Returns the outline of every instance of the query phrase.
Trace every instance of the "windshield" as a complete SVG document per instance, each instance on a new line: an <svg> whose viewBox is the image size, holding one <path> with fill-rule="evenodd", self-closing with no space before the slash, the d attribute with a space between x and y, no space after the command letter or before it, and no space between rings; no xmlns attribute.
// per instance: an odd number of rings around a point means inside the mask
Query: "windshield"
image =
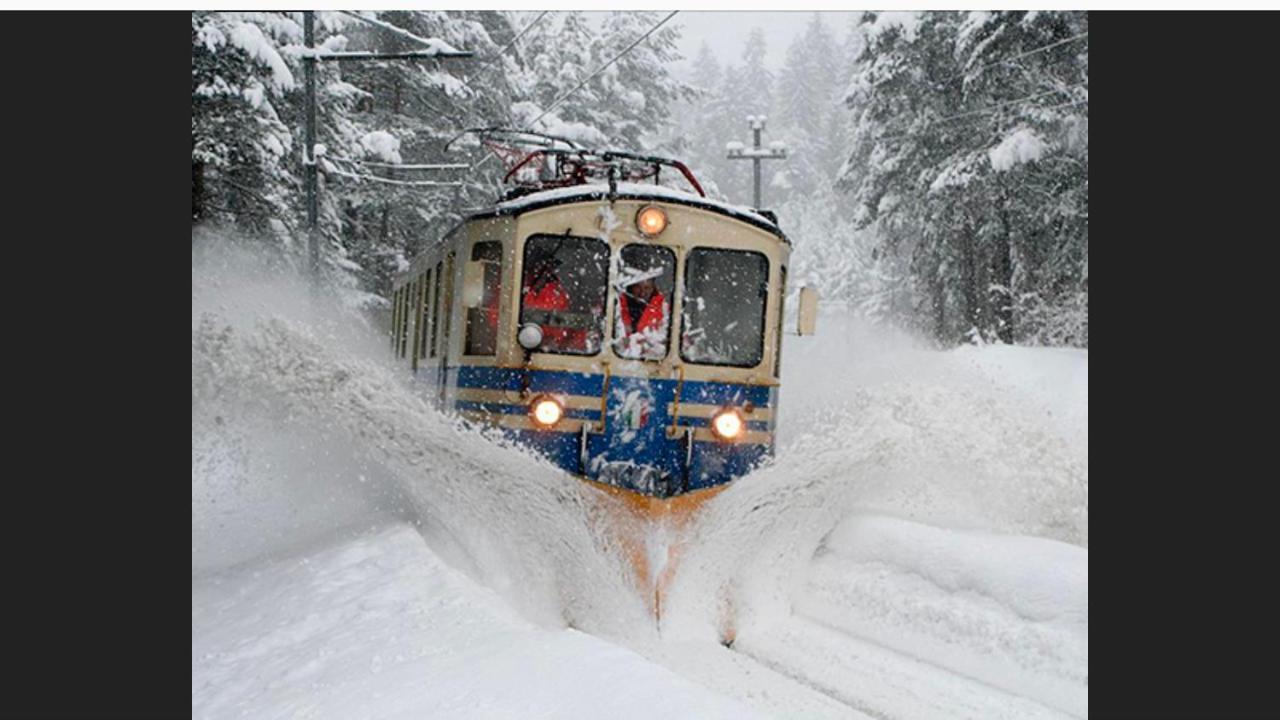
<svg viewBox="0 0 1280 720"><path fill-rule="evenodd" d="M754 367L762 360L764 319L768 286L768 261L761 253L705 248L697 248L689 253L686 266L681 355L687 362L744 367Z"/></svg>
<svg viewBox="0 0 1280 720"><path fill-rule="evenodd" d="M599 239L567 236L535 235L526 241L524 254L520 324L535 323L541 327L543 339L536 351L550 353L592 355L599 353L603 338L609 255L609 246Z"/></svg>
<svg viewBox="0 0 1280 720"><path fill-rule="evenodd" d="M667 355L670 321L670 309L675 273L675 254L670 248L644 244L631 244L622 248L615 276L615 289L618 301L614 311L614 349L616 354L626 359L660 360Z"/></svg>

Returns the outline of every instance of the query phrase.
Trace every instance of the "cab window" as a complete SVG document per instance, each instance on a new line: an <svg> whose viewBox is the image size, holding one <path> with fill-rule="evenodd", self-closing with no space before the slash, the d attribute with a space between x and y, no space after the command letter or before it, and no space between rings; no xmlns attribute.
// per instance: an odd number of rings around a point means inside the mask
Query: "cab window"
<svg viewBox="0 0 1280 720"><path fill-rule="evenodd" d="M681 356L688 362L739 367L754 367L760 363L763 353L764 316L768 291L768 259L758 252L705 248L695 248L689 253L686 264L682 320Z"/></svg>
<svg viewBox="0 0 1280 720"><path fill-rule="evenodd" d="M637 243L624 246L619 254L614 282L617 301L614 308L613 339L614 352L619 356L628 359L661 360L667 355L670 326L670 316L675 274L675 254L670 248Z"/></svg>
<svg viewBox="0 0 1280 720"><path fill-rule="evenodd" d="M535 323L542 329L542 343L536 350L540 352L579 355L595 355L600 351L603 337L609 261L609 246L599 239L564 235L533 235L526 241L523 255L520 324Z"/></svg>

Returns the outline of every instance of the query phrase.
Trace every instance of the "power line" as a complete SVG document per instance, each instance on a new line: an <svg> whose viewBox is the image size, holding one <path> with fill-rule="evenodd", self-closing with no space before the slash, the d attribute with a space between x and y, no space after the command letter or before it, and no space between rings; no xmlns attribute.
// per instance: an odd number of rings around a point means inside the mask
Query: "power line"
<svg viewBox="0 0 1280 720"><path fill-rule="evenodd" d="M330 173L362 181L372 181L399 186L416 187L457 187L463 183L450 181L405 181L366 174L348 172L336 167L330 167L326 169L326 174Z"/></svg>
<svg viewBox="0 0 1280 720"><path fill-rule="evenodd" d="M1051 90L1027 96L1014 100L997 103L989 107L948 116L934 120L914 129L876 138L877 141L886 141L898 139L936 125L962 118L990 114L1012 106L1020 105L1043 96L1059 93L1087 85L1087 82L1082 82L1064 88ZM1087 99L1071 101L1043 108L1047 109L1087 103Z"/></svg>
<svg viewBox="0 0 1280 720"><path fill-rule="evenodd" d="M550 11L542 11L534 20L530 22L521 30L502 48L481 67L476 75L476 79L485 72L491 69L502 59L503 55L519 41L525 34L542 20ZM510 111L504 108L505 115L510 121ZM470 78L466 82L471 83Z"/></svg>
<svg viewBox="0 0 1280 720"><path fill-rule="evenodd" d="M443 40L435 38L423 38L409 31L389 23L373 18L367 17L351 11L342 10L338 12L401 36L440 52L458 52Z"/></svg>
<svg viewBox="0 0 1280 720"><path fill-rule="evenodd" d="M1085 32L1077 35L1062 39L1007 58L987 63L938 80L931 80L932 83L943 83L987 68L1010 63L1023 58L1043 52L1056 47L1088 37L1089 33ZM873 89L897 78L895 76L880 80L872 85Z"/></svg>
<svg viewBox="0 0 1280 720"><path fill-rule="evenodd" d="M983 70L989 67L1005 64L1072 42L1088 37L1089 33L1085 32L1074 36L1063 39L1008 58L981 65L976 68L970 69L956 75L945 79L947 81L970 73L970 72Z"/></svg>
<svg viewBox="0 0 1280 720"><path fill-rule="evenodd" d="M502 48L480 68L482 71L488 68L500 60L507 50L513 47L519 39L546 16L552 11L542 11L537 17L516 34L510 42Z"/></svg>
<svg viewBox="0 0 1280 720"><path fill-rule="evenodd" d="M527 131L532 130L534 125L565 100L587 84L593 78L606 69L650 36L676 15L680 11L673 11L611 59L591 73L573 88L555 100L538 116L528 123L524 129ZM470 166L472 170L489 159L493 155L486 155Z"/></svg>
<svg viewBox="0 0 1280 720"><path fill-rule="evenodd" d="M424 164L389 163L360 159L355 159L326 153L323 157L327 159L340 161L354 165L383 168L407 170L441 170L464 169L469 168L466 163Z"/></svg>
<svg viewBox="0 0 1280 720"><path fill-rule="evenodd" d="M557 99L527 126L525 130L531 130L534 123L549 113L562 102L577 91L598 74L609 67L620 58L647 38L678 13L680 11L673 11L662 20L603 65L589 75L574 88Z"/></svg>

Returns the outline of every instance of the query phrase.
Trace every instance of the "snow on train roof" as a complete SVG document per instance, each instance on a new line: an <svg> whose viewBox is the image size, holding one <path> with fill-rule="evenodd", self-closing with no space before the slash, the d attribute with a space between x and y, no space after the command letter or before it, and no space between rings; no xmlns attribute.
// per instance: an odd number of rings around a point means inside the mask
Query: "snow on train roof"
<svg viewBox="0 0 1280 720"><path fill-rule="evenodd" d="M621 198L633 197L660 198L711 209L769 228L781 235L781 231L776 222L746 206L735 205L660 185L624 182L618 182L616 195ZM592 183L535 192L510 200L497 203L493 209L502 214L517 213L529 208L559 201L580 198L584 200L603 198L609 194L609 186L605 183Z"/></svg>

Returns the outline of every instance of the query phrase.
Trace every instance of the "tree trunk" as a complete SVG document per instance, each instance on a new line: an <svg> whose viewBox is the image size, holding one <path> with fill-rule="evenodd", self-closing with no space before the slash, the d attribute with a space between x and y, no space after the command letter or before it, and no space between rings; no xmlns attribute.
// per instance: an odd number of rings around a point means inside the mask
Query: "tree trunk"
<svg viewBox="0 0 1280 720"><path fill-rule="evenodd" d="M965 322L971 327L982 331L984 322L981 293L979 289L978 264L978 251L973 223L966 217L961 229L962 275L962 295L965 303L964 314Z"/></svg>
<svg viewBox="0 0 1280 720"><path fill-rule="evenodd" d="M929 284L934 316L934 338L940 342L946 342L947 337L946 328L946 312L945 285L940 268L935 268Z"/></svg>
<svg viewBox="0 0 1280 720"><path fill-rule="evenodd" d="M191 219L193 224L200 222L205 216L205 203L204 162L192 160L192 167Z"/></svg>
<svg viewBox="0 0 1280 720"><path fill-rule="evenodd" d="M1012 251L1013 247L1012 225L1009 215L1009 200L1003 184L999 185L997 215L1000 222L1001 230L997 237L991 264L991 282L1004 290L991 289L997 335L1002 342L1010 344L1014 341L1014 319L1013 300L1014 296Z"/></svg>

